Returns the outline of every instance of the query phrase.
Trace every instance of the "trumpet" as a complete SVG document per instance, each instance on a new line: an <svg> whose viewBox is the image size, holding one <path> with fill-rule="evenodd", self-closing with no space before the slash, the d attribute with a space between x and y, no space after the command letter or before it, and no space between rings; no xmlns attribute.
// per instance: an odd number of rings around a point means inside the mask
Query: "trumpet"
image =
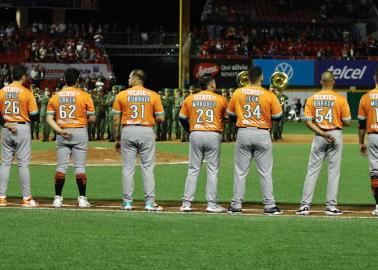
<svg viewBox="0 0 378 270"><path fill-rule="evenodd" d="M284 90L288 86L289 80L288 75L283 72L275 72L271 75L270 80L271 84L270 87L273 88L274 88L280 91Z"/></svg>

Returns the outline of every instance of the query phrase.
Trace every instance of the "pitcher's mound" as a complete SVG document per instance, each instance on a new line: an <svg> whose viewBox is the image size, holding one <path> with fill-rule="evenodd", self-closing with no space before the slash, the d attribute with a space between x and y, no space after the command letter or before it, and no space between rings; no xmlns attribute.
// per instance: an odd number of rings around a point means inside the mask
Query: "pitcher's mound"
<svg viewBox="0 0 378 270"><path fill-rule="evenodd" d="M87 162L87 166L117 166L122 165L122 159L121 154L116 152L114 149L101 147L93 147L88 150ZM48 150L38 151L32 152L31 164L42 165L56 165L56 151L51 149L52 150ZM179 164L188 163L188 159L186 156L182 155L175 154L163 152L156 152L156 159L155 164ZM138 157L137 164L140 164Z"/></svg>

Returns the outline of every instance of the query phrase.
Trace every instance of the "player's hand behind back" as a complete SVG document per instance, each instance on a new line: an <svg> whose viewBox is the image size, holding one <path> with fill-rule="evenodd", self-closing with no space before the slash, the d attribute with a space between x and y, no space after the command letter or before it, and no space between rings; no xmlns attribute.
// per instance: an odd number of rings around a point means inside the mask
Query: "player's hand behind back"
<svg viewBox="0 0 378 270"><path fill-rule="evenodd" d="M328 134L327 133L324 137L326 140L328 144L334 144L336 140L332 135Z"/></svg>
<svg viewBox="0 0 378 270"><path fill-rule="evenodd" d="M17 129L17 125L13 123L5 123L5 125L4 125L7 129L13 133L16 133Z"/></svg>
<svg viewBox="0 0 378 270"><path fill-rule="evenodd" d="M60 135L65 139L70 139L72 136L72 134L68 132L63 130L63 131L60 132Z"/></svg>

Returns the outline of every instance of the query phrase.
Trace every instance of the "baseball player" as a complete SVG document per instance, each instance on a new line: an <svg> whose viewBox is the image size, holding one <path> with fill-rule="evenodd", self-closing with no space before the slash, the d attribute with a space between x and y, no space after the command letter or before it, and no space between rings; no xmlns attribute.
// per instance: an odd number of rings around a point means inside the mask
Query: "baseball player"
<svg viewBox="0 0 378 270"><path fill-rule="evenodd" d="M307 126L315 133L313 140L309 159L307 175L305 180L302 199L300 208L295 212L299 215L308 215L314 192L316 182L320 173L324 159L328 159L328 184L327 189L325 214L335 216L343 213L340 209L336 208L340 171L343 142L342 135L342 127L350 125L351 118L349 106L345 97L337 93L334 89L335 80L332 72L327 71L322 74L321 81L322 89L309 98L306 103L304 117Z"/></svg>
<svg viewBox="0 0 378 270"><path fill-rule="evenodd" d="M248 70L249 85L238 89L234 93L228 105L228 113L233 120L237 119L236 124L238 128L234 157L234 193L228 212L237 214L242 212L242 203L245 192L245 183L249 170L252 159L255 158L257 169L260 175L260 182L263 195L264 213L270 215L278 215L283 212L276 206L273 193L272 172L273 161L272 154L272 144L269 131L272 126L272 120L279 121L282 116L282 108L276 96L271 92L262 87L263 75L261 67L253 66Z"/></svg>
<svg viewBox="0 0 378 270"><path fill-rule="evenodd" d="M359 140L360 150L361 154L368 157L371 182L371 187L375 200L376 204L376 208L372 211L372 215L378 216L378 148L378 65L375 71L375 75L374 77L376 85L374 89L363 95L360 101L358 113L359 127ZM365 144L365 135L366 131L368 134L368 145Z"/></svg>
<svg viewBox="0 0 378 270"><path fill-rule="evenodd" d="M153 172L155 160L155 135L153 129L154 124L164 122L164 110L159 95L153 91L148 89L143 86L146 79L145 71L141 70L133 70L129 76L129 84L130 88L118 94L114 102L113 107L114 133L116 141L116 150L122 154L123 164L122 179L123 177L123 203L122 205L124 210L132 210L135 164L138 153L140 157L145 196L145 211L160 211L163 209L155 203L155 181ZM120 140L120 120L123 127Z"/></svg>
<svg viewBox="0 0 378 270"><path fill-rule="evenodd" d="M30 121L39 120L39 115L37 105L33 93L28 89L23 86L27 79L26 67L21 66L14 66L12 70L12 75L13 83L12 83L0 90L0 109L1 117L0 121L3 125L1 137L2 151L2 163L0 169L0 206L7 206L6 195L9 179L10 170L14 156L17 157L18 166L23 198L21 205L25 207L35 207L37 204L31 195L29 163L31 154L31 142Z"/></svg>
<svg viewBox="0 0 378 270"><path fill-rule="evenodd" d="M179 118L180 122L186 131L190 133L189 140L190 144L189 163L188 174L186 180L182 207L179 210L183 212L192 212L191 204L194 199L196 190L197 182L203 160L206 160L207 170L207 175L206 198L208 203L207 212L216 213L225 212L225 208L218 205L217 198L217 188L219 165L220 149L222 136L222 132L224 128L224 119L227 108L227 99L221 95L214 93L216 89L216 83L214 78L207 74L200 77L199 82L202 91L201 91L186 98L180 111Z"/></svg>
<svg viewBox="0 0 378 270"><path fill-rule="evenodd" d="M62 192L65 181L65 177L71 156L73 164L74 171L79 192L78 205L81 208L91 207L86 196L86 185L87 179L85 167L88 147L88 132L87 130L88 122L95 122L96 119L93 101L90 95L82 90L76 87L80 75L79 71L73 68L69 68L64 72L65 87L54 95L49 101L47 109L47 122L56 133L57 167L55 177L55 195L53 203L53 207L58 208L62 207L63 199Z"/></svg>

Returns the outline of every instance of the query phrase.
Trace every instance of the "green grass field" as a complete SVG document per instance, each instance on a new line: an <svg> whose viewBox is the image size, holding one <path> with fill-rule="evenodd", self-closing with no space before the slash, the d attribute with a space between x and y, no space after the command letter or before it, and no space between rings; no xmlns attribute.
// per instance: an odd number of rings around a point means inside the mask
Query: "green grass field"
<svg viewBox="0 0 378 270"><path fill-rule="evenodd" d="M376 269L375 252L378 246L374 240L378 234L376 228L378 220L349 218L258 217L253 216L157 214L111 212L28 210L9 209L0 209L0 231L4 232L1 238L4 246L0 258L1 269L283 269ZM310 148L310 144L274 144L274 186L277 203L298 203L301 196ZM359 155L358 146L347 143L344 147L339 194L339 204L373 205L374 201L371 194L367 160ZM98 199L121 200L121 167L87 167L89 200ZM187 164L175 165L158 165L155 169L157 201L181 201L187 169ZM221 165L219 177L219 200L227 205L232 197L233 171L233 143L222 145ZM54 191L53 179L55 167L32 165L31 170L33 195L37 198L52 198ZM246 201L260 203L262 199L256 170L253 164L247 183ZM157 150L186 155L188 151L188 143L158 143ZM324 204L327 175L325 165L319 179L314 199L315 204ZM63 196L68 199L78 197L72 169L68 175ZM13 166L8 194L11 198L20 196L17 168ZM286 127L287 134L310 134L302 123L289 123ZM204 169L200 176L196 200L204 203L206 174ZM141 174L138 167L135 179L135 200L143 201ZM54 148L54 143L33 143L33 151ZM113 147L111 143L97 142L91 146ZM356 134L356 123L347 133Z"/></svg>

